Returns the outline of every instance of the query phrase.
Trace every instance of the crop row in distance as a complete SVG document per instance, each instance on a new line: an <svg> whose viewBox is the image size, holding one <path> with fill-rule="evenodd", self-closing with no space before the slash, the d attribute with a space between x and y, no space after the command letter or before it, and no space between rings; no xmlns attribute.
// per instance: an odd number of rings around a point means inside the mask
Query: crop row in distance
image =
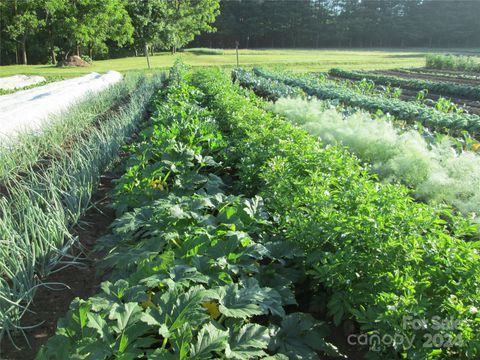
<svg viewBox="0 0 480 360"><path fill-rule="evenodd" d="M475 358L478 353L478 325L476 309L480 304L476 288L470 285L479 281L479 264L474 242L465 242L456 237L462 233L461 219L447 228L438 209L410 201L403 186L378 184L346 150L333 146L323 149L314 137L262 109L262 102L238 87L221 71L201 71L183 78L181 67L172 68L173 93L157 100L158 113L143 134L141 142L131 148L125 175L120 179L114 201L119 214L111 235L103 240L102 245L113 249L103 266L113 269L109 283L104 283L99 294L85 301L75 300L66 319L61 321L57 336L51 339L39 357L96 351L100 358L127 353L133 358L148 354L149 358L210 358L221 356L232 358L286 358L337 350L326 343L319 343L325 323L317 323L309 316L296 311L294 316L281 310L291 296L288 291L299 278L303 278L301 288L309 293L310 306L305 309L318 316L323 308L336 325L354 319L361 333L372 331L393 335L400 332L414 339L409 348L385 344L368 354L375 359L401 355L410 358ZM404 326L404 314L423 316L456 317L463 326L452 330L464 337L461 345L447 348L423 346L424 329ZM229 203L219 207L226 195L224 191L248 194L250 200L228 195ZM442 334L441 330L429 329L432 335ZM273 255L271 240L279 252ZM253 285L258 296L249 295ZM244 201L240 209L233 204Z"/></svg>
<svg viewBox="0 0 480 360"><path fill-rule="evenodd" d="M442 95L455 96L467 99L476 100L480 100L480 90L477 86L451 83L447 82L423 80L410 78L406 79L395 76L369 73L365 72L337 69L336 68L330 70L328 74L335 76L356 80L360 80L364 79L371 80L378 84L388 84L395 86L421 91L422 90L427 90L430 92Z"/></svg>
<svg viewBox="0 0 480 360"><path fill-rule="evenodd" d="M446 81L457 82L462 79L467 80L480 81L480 75L473 73L467 73L455 71L445 71L432 69L418 68L409 69L408 67L404 69L396 69L393 71L400 72L406 74L412 75L429 76L437 77Z"/></svg>
<svg viewBox="0 0 480 360"><path fill-rule="evenodd" d="M426 126L450 134L461 134L461 131L467 130L472 137L476 137L480 131L480 116L463 114L449 113L443 113L434 109L429 108L423 105L410 102L405 102L398 99L379 96L363 95L349 88L309 76L303 77L270 72L260 69L254 69L256 75L266 78L279 81L291 86L299 87L309 95L328 100L336 100L345 105L361 108L373 112L380 110L384 113L388 113L400 119L412 122L420 122Z"/></svg>
<svg viewBox="0 0 480 360"><path fill-rule="evenodd" d="M385 119L393 122L397 128L401 131L417 130L428 143L431 146L443 142L451 142L455 151L460 152L464 150L479 151L480 147L477 140L466 130L459 132L446 129L435 130L425 126L419 121L415 121L415 119L403 119L384 112L374 107L366 109L362 106L352 106L345 104L334 98L329 98L324 100L339 109L345 114L352 114L360 110L369 110L373 119ZM282 97L300 97L304 98L310 96L300 86L288 85L280 80L260 76L251 71L247 71L239 67L232 72L232 79L240 81L241 85L253 89L257 95L271 101L275 101ZM336 83L336 86L352 91L361 96L368 96L371 98L391 97L389 95L378 93L375 91L366 90L361 86L349 83ZM423 108L425 107L417 102L417 106ZM453 136L448 134L453 132ZM261 68L255 71L261 71Z"/></svg>
<svg viewBox="0 0 480 360"><path fill-rule="evenodd" d="M268 107L274 112L282 115L287 119L328 144L347 146L348 150L358 156L361 160L371 164L371 170L378 174L381 179L390 182L400 182L411 188L415 198L433 203L446 203L460 210L462 214L478 222L475 215L480 205L480 195L475 189L480 189L480 157L472 151L457 151L452 148L452 140L445 136L432 145L414 129L407 130L399 129L387 118L373 117L367 112L336 107L327 101L305 99L300 91L276 81L257 77L253 73L238 68L234 73L234 78L238 80L240 85L251 89L264 98L276 100L275 104Z"/></svg>
<svg viewBox="0 0 480 360"><path fill-rule="evenodd" d="M459 71L472 72L476 73L480 72L480 63L477 57L467 56L448 54L427 54L426 61L426 67L431 69L448 70L454 70Z"/></svg>
<svg viewBox="0 0 480 360"><path fill-rule="evenodd" d="M332 81L336 84L341 86L345 86L356 91L362 95L373 95L402 100L415 103L422 106L424 105L439 111L443 113L470 114L478 115L479 108L476 105L476 101L465 99L463 100L457 96L453 100L443 92L432 92L418 84L409 86L407 84L399 85L395 85L389 81L384 81L377 79L374 80L370 78L382 77L383 75L359 72L353 72L356 74L366 74L366 76L355 79L353 75L351 78L347 76L335 75L332 71L328 73L319 73L321 79ZM401 78L395 76L394 78L400 79L399 83L407 82L409 80ZM445 84L445 82L435 82L435 84ZM337 70L342 73L345 70ZM334 71L338 69L331 69Z"/></svg>

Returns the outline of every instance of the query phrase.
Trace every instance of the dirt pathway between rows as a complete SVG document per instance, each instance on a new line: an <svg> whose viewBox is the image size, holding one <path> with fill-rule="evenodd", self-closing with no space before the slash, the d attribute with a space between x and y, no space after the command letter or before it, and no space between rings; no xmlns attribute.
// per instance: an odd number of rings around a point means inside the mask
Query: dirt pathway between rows
<svg viewBox="0 0 480 360"><path fill-rule="evenodd" d="M95 206L91 207L81 219L82 225L75 228L74 233L79 239L86 252L82 262L84 266L80 267L71 266L49 276L43 283L54 282L66 284L68 288L56 285L55 290L47 287L40 287L36 292L32 306L22 319L22 326L40 325L25 332L31 346L26 343L24 336L19 335L15 339L18 350L5 337L0 352L0 360L26 360L33 359L40 348L55 332L58 319L65 316L71 302L76 296L85 299L96 294L102 279L95 275L95 265L104 255L92 251L99 237L107 233L110 225L115 218L115 213L113 209L108 208L107 193L113 188L111 175L102 177L98 187L92 198L92 202Z"/></svg>
<svg viewBox="0 0 480 360"><path fill-rule="evenodd" d="M414 73L404 72L400 70L387 70L383 71L375 71L375 73L380 74L391 76L395 76L408 79L417 79L431 81L445 82L450 83L454 83L459 85L463 85L480 86L480 80L466 79L458 77L452 76L443 76L439 75L431 74Z"/></svg>

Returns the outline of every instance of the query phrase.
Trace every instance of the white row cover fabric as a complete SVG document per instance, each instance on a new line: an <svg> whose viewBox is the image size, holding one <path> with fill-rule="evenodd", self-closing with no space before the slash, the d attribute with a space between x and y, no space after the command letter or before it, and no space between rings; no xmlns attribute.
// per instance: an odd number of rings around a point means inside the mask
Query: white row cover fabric
<svg viewBox="0 0 480 360"><path fill-rule="evenodd" d="M46 81L45 77L39 76L16 75L8 77L0 77L0 89L5 90L19 89L28 86L40 83Z"/></svg>
<svg viewBox="0 0 480 360"><path fill-rule="evenodd" d="M7 95L0 96L0 141L3 142L17 133L27 131L38 130L54 116L60 113L89 94L96 93L104 90L110 86L122 80L122 75L115 71L110 71L103 75L96 73L92 73L84 76L57 82Z"/></svg>

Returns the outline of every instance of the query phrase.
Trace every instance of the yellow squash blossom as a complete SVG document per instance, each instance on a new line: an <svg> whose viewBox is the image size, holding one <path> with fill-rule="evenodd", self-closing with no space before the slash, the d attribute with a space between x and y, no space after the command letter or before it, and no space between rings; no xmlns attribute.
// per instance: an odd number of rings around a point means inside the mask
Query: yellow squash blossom
<svg viewBox="0 0 480 360"><path fill-rule="evenodd" d="M221 314L218 308L218 304L217 303L213 301L209 301L202 304L203 307L207 309L210 315L211 319L215 320L221 316Z"/></svg>
<svg viewBox="0 0 480 360"><path fill-rule="evenodd" d="M164 189L164 187L162 181L158 179L153 179L155 180L150 181L150 186L153 188L157 188L161 190L162 192Z"/></svg>

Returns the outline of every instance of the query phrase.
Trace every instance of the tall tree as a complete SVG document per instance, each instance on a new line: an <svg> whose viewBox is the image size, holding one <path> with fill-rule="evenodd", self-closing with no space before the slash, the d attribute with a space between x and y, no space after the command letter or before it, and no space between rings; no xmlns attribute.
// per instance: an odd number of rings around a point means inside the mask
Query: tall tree
<svg viewBox="0 0 480 360"><path fill-rule="evenodd" d="M187 44L202 32L214 31L215 28L211 25L219 13L219 0L129 0L127 8L134 27L134 36L136 47L143 48L147 61L150 67L148 57L149 49L153 46L160 48L170 48L174 53L178 48Z"/></svg>
<svg viewBox="0 0 480 360"><path fill-rule="evenodd" d="M149 49L157 40L159 34L165 26L164 16L162 16L163 2L162 0L129 0L128 2L127 9L134 27L134 41L135 51L137 54L137 49L142 49L147 59L148 67L150 67L150 63L148 57Z"/></svg>
<svg viewBox="0 0 480 360"><path fill-rule="evenodd" d="M221 13L214 25L219 31L214 35L202 35L195 40L195 46L232 46L237 39L242 46L269 47L367 46L372 47L415 46L479 46L480 38L475 35L480 27L480 1L462 0L449 1L429 0L221 0Z"/></svg>
<svg viewBox="0 0 480 360"><path fill-rule="evenodd" d="M162 2L163 8L163 14L165 21L165 26L162 30L158 39L163 46L168 46L174 54L177 49L189 43L198 35L203 32L212 32L216 29L212 26L219 12L219 0L166 0Z"/></svg>
<svg viewBox="0 0 480 360"><path fill-rule="evenodd" d="M58 40L57 35L57 31L60 32L59 27L62 20L66 13L67 5L64 0L45 0L43 6L46 35L46 39L48 50L50 53L50 59L53 64L56 64L57 60L57 53L55 44Z"/></svg>
<svg viewBox="0 0 480 360"><path fill-rule="evenodd" d="M90 56L93 57L93 50L106 50L106 40L113 40L118 46L122 46L132 40L133 28L131 21L126 8L127 0L68 0L64 9L62 23L64 27L66 50L66 54L70 53L73 49L79 56L82 47L87 48Z"/></svg>
<svg viewBox="0 0 480 360"><path fill-rule="evenodd" d="M39 16L39 11L41 7L41 0L12 0L10 3L12 17L11 18L10 23L6 28L6 32L9 34L10 38L17 42L21 46L22 58L22 63L26 65L28 63L27 54L27 41L29 37L39 31L41 27L45 25L45 22Z"/></svg>

